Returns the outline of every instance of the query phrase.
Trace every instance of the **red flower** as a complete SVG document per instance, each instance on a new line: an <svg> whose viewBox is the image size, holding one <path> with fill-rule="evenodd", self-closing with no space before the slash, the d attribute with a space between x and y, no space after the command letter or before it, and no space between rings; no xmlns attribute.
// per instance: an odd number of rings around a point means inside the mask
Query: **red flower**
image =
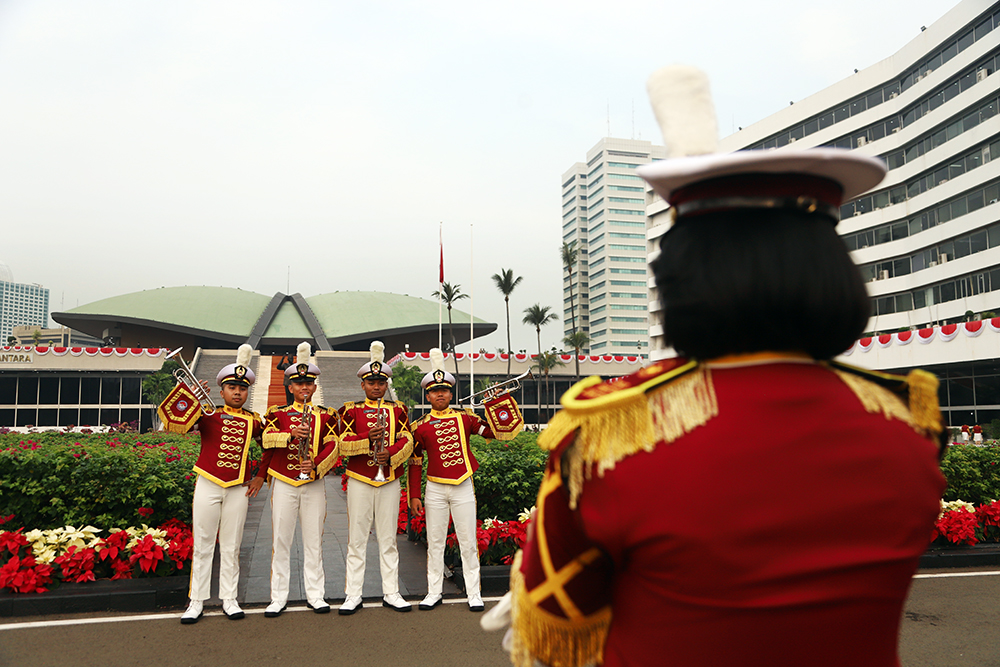
<svg viewBox="0 0 1000 667"><path fill-rule="evenodd" d="M137 561L143 572L152 572L164 558L164 551L162 547L157 544L152 536L147 534L133 547L129 559L130 563L135 564Z"/></svg>
<svg viewBox="0 0 1000 667"><path fill-rule="evenodd" d="M954 544L960 544L975 545L979 540L975 532L979 524L976 513L962 509L944 512L943 516L936 523L932 539L934 539L940 535L945 537Z"/></svg>
<svg viewBox="0 0 1000 667"><path fill-rule="evenodd" d="M995 501L987 505L982 505L977 508L975 513L980 523L985 526L1000 526L1000 501Z"/></svg>
<svg viewBox="0 0 1000 667"><path fill-rule="evenodd" d="M132 577L132 566L130 562L119 559L115 559L111 561L111 566L114 573L110 580L131 579Z"/></svg>
<svg viewBox="0 0 1000 667"><path fill-rule="evenodd" d="M167 552L178 570L183 569L184 563L191 559L193 548L193 534L189 531L177 535L168 545Z"/></svg>
<svg viewBox="0 0 1000 667"><path fill-rule="evenodd" d="M153 514L154 510L151 508L143 507L139 507L137 512L141 517L147 518Z"/></svg>
<svg viewBox="0 0 1000 667"><path fill-rule="evenodd" d="M21 559L14 555L0 570L0 588L8 588L17 593L40 593L46 590L46 585L52 582L52 566L42 563L37 563L31 555Z"/></svg>
<svg viewBox="0 0 1000 667"><path fill-rule="evenodd" d="M90 581L95 581L93 570L95 558L95 549L89 548L78 550L76 546L70 546L63 555L56 557L53 561L60 566L63 580L75 583Z"/></svg>
<svg viewBox="0 0 1000 667"><path fill-rule="evenodd" d="M120 553L124 558L127 545L130 538L129 534L125 531L118 531L111 534L100 542L101 549L99 555L102 561L109 559L113 562L118 559Z"/></svg>
<svg viewBox="0 0 1000 667"><path fill-rule="evenodd" d="M1 516L0 517L0 525L2 525L10 521L14 518L15 514L11 514L5 517Z"/></svg>
<svg viewBox="0 0 1000 667"><path fill-rule="evenodd" d="M9 553L16 555L19 551L21 547L27 547L29 544L28 540L21 534L23 527L14 532L6 531L0 532L0 553L5 547Z"/></svg>

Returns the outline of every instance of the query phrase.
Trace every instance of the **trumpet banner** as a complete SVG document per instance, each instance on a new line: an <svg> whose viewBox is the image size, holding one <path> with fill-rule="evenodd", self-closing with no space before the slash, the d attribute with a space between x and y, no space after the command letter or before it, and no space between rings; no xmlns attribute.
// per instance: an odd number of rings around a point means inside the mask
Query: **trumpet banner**
<svg viewBox="0 0 1000 667"><path fill-rule="evenodd" d="M524 424L523 416L514 398L508 393L484 403L485 416L488 423L498 440L504 441L511 440L523 430Z"/></svg>
<svg viewBox="0 0 1000 667"><path fill-rule="evenodd" d="M178 383L159 406L157 412L167 432L184 433L188 432L201 415L201 407L198 399L184 383Z"/></svg>

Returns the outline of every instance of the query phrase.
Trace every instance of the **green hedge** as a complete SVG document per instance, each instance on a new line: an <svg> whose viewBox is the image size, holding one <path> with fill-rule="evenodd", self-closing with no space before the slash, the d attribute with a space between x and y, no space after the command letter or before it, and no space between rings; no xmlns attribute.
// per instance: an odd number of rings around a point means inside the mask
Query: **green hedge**
<svg viewBox="0 0 1000 667"><path fill-rule="evenodd" d="M941 469L948 481L948 486L944 496L945 501L962 500L976 505L988 503L1000 498L1000 447L995 442L982 446L956 444L948 447L941 465Z"/></svg>
<svg viewBox="0 0 1000 667"><path fill-rule="evenodd" d="M506 442L484 440L478 436L472 437L472 447L479 465L474 480L477 502L477 515L479 519L496 518L503 520L516 519L523 509L534 507L547 462L548 453L539 449L536 443L537 434L521 432L514 440Z"/></svg>
<svg viewBox="0 0 1000 667"><path fill-rule="evenodd" d="M15 515L8 526L45 529L68 525L124 528L140 524L157 525L173 517L190 524L195 474L191 471L200 449L199 435L117 433L113 434L85 434L48 432L28 435L11 433L0 435L0 516ZM259 450L251 456L259 459Z"/></svg>

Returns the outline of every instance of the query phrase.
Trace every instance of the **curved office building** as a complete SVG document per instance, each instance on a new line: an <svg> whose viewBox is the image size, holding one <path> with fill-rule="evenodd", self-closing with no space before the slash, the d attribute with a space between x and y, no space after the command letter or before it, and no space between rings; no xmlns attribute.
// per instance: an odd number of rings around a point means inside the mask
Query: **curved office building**
<svg viewBox="0 0 1000 667"><path fill-rule="evenodd" d="M964 0L893 55L722 140L720 150L785 150L819 146L848 148L886 161L889 175L877 188L843 205L838 230L866 279L874 313L867 328L876 339L909 330L919 332L963 321L972 316L988 319L1000 314L1000 72L1000 2ZM932 368L942 379L942 403L950 417L971 421L1000 416L1000 389L990 392L986 387L1000 384L1000 375L996 375L997 350L968 350L963 360L940 354L935 345L900 347L906 354L893 355L893 345L884 344L877 358L854 354L847 361L875 368L900 369L918 365ZM654 201L648 209L653 225L649 230L651 259L666 227L663 201ZM653 294L651 304L655 357L668 353L657 342L661 315ZM992 380L982 379L985 360L991 360ZM949 398L953 387L962 397L958 404Z"/></svg>

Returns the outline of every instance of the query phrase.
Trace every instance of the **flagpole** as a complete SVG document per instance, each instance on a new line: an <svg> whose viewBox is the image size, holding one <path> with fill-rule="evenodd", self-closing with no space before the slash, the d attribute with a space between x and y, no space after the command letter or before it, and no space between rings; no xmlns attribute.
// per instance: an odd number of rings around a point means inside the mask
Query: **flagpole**
<svg viewBox="0 0 1000 667"><path fill-rule="evenodd" d="M473 266L474 268L473 255L474 246L473 237L473 224L470 222L470 355L469 359L470 363L470 394L474 393L474 370L472 353L474 353L474 276Z"/></svg>
<svg viewBox="0 0 1000 667"><path fill-rule="evenodd" d="M439 245L440 253L439 276L439 288L438 292L439 300L439 305L438 348L443 350L442 339L442 307L444 275L443 246L442 226L444 222L439 222Z"/></svg>

